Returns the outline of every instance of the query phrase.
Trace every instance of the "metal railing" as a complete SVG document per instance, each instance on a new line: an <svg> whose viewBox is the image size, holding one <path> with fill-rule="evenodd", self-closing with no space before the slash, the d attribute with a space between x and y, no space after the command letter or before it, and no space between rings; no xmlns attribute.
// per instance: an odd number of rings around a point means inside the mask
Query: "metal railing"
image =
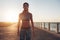
<svg viewBox="0 0 60 40"><path fill-rule="evenodd" d="M60 22L38 22L40 23L37 22L36 24L39 28L49 30L47 31L52 31L58 33L60 33ZM39 23L39 27L38 25Z"/></svg>

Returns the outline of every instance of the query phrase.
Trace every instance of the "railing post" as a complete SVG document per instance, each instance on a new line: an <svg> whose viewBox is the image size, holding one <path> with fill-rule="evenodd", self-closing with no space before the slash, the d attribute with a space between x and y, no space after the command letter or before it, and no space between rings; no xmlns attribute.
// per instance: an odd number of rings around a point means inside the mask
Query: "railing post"
<svg viewBox="0 0 60 40"><path fill-rule="evenodd" d="M42 28L42 21L41 23L41 30Z"/></svg>
<svg viewBox="0 0 60 40"><path fill-rule="evenodd" d="M48 24L48 29L50 32L50 21Z"/></svg>
<svg viewBox="0 0 60 40"><path fill-rule="evenodd" d="M45 21L44 23L44 30L45 28Z"/></svg>
<svg viewBox="0 0 60 40"><path fill-rule="evenodd" d="M57 23L57 33L59 33L59 23Z"/></svg>

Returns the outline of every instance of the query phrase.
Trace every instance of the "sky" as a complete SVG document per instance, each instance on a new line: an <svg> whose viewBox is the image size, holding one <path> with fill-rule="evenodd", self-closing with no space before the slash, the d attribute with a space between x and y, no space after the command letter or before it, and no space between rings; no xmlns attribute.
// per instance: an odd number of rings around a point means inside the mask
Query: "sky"
<svg viewBox="0 0 60 40"><path fill-rule="evenodd" d="M60 22L60 0L0 0L0 22L17 22L18 20L18 16L23 10L23 4L24 2L28 2L29 4L29 12L32 13L33 17L33 21L36 22Z"/></svg>

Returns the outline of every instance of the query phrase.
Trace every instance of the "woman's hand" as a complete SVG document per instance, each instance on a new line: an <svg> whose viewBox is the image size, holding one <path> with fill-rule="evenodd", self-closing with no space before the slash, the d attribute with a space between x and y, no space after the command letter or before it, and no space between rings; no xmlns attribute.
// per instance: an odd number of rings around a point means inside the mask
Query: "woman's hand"
<svg viewBox="0 0 60 40"><path fill-rule="evenodd" d="M35 32L33 27L32 31L32 35L35 36Z"/></svg>

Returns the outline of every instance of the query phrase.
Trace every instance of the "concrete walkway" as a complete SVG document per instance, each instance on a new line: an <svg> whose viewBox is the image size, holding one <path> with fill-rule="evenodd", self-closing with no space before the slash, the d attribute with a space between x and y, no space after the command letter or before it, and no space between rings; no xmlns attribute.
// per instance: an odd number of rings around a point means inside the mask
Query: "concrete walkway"
<svg viewBox="0 0 60 40"><path fill-rule="evenodd" d="M35 33L34 40L60 40L60 37L59 37L54 34L48 32L41 29L35 28Z"/></svg>
<svg viewBox="0 0 60 40"><path fill-rule="evenodd" d="M19 40L19 36L17 36L17 27L13 25L12 26L6 27L0 27L0 40ZM35 36L31 38L34 38L31 40L60 40L60 37L57 37L57 36L53 34L48 32L41 29L36 28L34 29L35 31Z"/></svg>

